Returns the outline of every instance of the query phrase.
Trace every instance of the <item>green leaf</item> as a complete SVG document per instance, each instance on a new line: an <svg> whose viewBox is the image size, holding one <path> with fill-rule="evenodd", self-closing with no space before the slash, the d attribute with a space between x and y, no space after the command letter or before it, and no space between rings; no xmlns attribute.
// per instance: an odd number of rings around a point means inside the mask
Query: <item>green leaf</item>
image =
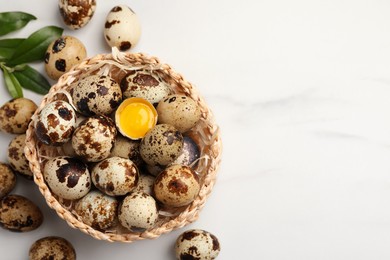
<svg viewBox="0 0 390 260"><path fill-rule="evenodd" d="M39 94L47 94L51 86L50 85L46 78L33 68L27 65L24 70L16 71L13 73L23 88L28 89L35 92Z"/></svg>
<svg viewBox="0 0 390 260"><path fill-rule="evenodd" d="M0 36L4 35L9 33L20 29L24 27L29 21L38 19L36 17L30 14L22 12L4 12L0 13Z"/></svg>
<svg viewBox="0 0 390 260"><path fill-rule="evenodd" d="M43 60L46 51L49 44L53 41L58 38L62 35L63 29L59 27L53 26L47 26L37 31L32 34L19 45L15 52L7 63L7 65L13 66L19 64L33 62L31 61Z"/></svg>
<svg viewBox="0 0 390 260"><path fill-rule="evenodd" d="M7 60L12 57L12 56L16 50L16 48L25 40L22 38L15 38L13 39L6 39L0 40L0 60Z"/></svg>
<svg viewBox="0 0 390 260"><path fill-rule="evenodd" d="M22 88L19 82L16 78L14 74L7 71L7 69L3 69L5 85L6 85L8 91L12 97L13 98L18 98L23 97L23 93Z"/></svg>

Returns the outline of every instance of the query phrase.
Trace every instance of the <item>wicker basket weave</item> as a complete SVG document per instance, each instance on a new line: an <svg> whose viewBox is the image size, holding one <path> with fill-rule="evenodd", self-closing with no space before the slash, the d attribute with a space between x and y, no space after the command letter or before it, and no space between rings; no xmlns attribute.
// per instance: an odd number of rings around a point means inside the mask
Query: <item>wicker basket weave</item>
<svg viewBox="0 0 390 260"><path fill-rule="evenodd" d="M169 65L161 63L158 58L139 53L123 53L113 49L112 54L103 54L87 59L62 76L43 99L34 115L27 131L25 154L30 163L30 167L34 175L34 181L50 207L72 227L100 240L125 242L129 243L138 240L156 238L175 229L182 227L197 220L199 213L211 192L215 182L221 159L222 145L218 127L215 123L213 115L203 99L193 85L172 69ZM142 68L152 70L165 80L172 88L174 92L188 95L197 102L203 113L200 122L191 130L190 134L200 147L201 157L195 169L201 179L201 189L199 195L190 205L176 209L164 208L160 210L159 219L154 228L143 232L129 231L118 225L113 229L105 231L99 231L80 221L73 209L74 202L62 200L53 194L45 182L41 170L41 164L44 158L62 155L61 148L45 146L37 140L34 131L34 123L40 110L48 103L60 99L68 101L70 84L80 78L93 74L109 75L118 81L131 70L141 69Z"/></svg>

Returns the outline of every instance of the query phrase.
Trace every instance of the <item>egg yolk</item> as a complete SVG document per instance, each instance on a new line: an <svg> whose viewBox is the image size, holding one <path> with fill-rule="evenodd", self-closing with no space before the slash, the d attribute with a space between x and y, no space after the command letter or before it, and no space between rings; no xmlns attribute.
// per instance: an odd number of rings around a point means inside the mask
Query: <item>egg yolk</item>
<svg viewBox="0 0 390 260"><path fill-rule="evenodd" d="M157 113L152 104L145 100L140 98L129 98L122 103L119 107L116 114L116 122L120 124L118 127L121 133L126 136L132 139L138 139L143 137L150 129L154 127L157 121Z"/></svg>

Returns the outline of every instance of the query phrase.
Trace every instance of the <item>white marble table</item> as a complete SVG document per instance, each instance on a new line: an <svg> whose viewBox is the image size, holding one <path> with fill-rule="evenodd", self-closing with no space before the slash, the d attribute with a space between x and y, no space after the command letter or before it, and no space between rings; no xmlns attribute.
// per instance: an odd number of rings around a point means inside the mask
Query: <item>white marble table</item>
<svg viewBox="0 0 390 260"><path fill-rule="evenodd" d="M34 184L21 178L15 192L32 198L43 209L46 219L38 230L22 234L0 229L0 259L26 259L29 246L38 238L49 235L61 235L73 243L80 259L173 259L173 243L181 232L190 228L206 229L219 237L222 249L219 259L265 259L269 260L336 259L389 259L390 253L390 7L389 1L351 0L311 1L307 0L245 1L170 1L99 1L96 15L87 27L79 31L65 31L65 33L78 37L86 44L89 56L109 51L101 35L106 13L115 4L126 3L138 13L143 26L142 39L134 50L157 56L163 61L169 63L197 86L214 112L221 129L224 147L222 163L215 188L197 222L154 240L125 244L98 241L70 227L48 208ZM56 1L37 0L33 1L17 0L0 2L0 11L21 10L35 14L39 19L12 36L26 36L34 30L49 24L62 25L58 14ZM0 95L1 104L9 99L1 80ZM1 134L0 146L6 146L12 136ZM25 91L27 96L39 102L40 96ZM6 159L5 150L0 155L1 161ZM43 64L35 64L36 68L43 71Z"/></svg>

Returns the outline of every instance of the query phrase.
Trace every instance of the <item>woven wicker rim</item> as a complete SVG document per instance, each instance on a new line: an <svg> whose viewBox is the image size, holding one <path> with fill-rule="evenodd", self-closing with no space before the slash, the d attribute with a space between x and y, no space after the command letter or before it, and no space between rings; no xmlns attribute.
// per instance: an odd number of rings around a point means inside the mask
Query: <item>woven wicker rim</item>
<svg viewBox="0 0 390 260"><path fill-rule="evenodd" d="M97 239L113 242L115 241L128 243L139 240L146 239L153 239L193 222L198 219L199 214L212 190L216 180L217 174L221 159L222 144L220 134L219 127L215 124L213 115L203 99L193 85L172 69L169 65L161 63L158 58L141 53L123 53L113 49L112 54L103 54L87 59L60 77L58 81L44 97L33 117L26 134L26 140L25 155L29 161L30 168L34 176L34 181L50 207L73 228L78 229L87 234ZM34 123L40 110L48 103L57 99L58 93L63 93L69 86L74 81L92 71L96 73L106 74L111 72L112 68L119 68L119 72L144 68L152 70L157 73L172 86L175 92L180 92L190 97L196 101L201 109L202 113L202 118L194 131L200 140L201 156L204 160L200 167L199 171L202 171L203 180L200 192L196 199L177 214L167 219L152 229L142 232L104 232L94 229L90 226L82 222L58 199L53 195L44 180L41 170L41 157L40 152L44 149L39 143L35 136L34 129Z"/></svg>

